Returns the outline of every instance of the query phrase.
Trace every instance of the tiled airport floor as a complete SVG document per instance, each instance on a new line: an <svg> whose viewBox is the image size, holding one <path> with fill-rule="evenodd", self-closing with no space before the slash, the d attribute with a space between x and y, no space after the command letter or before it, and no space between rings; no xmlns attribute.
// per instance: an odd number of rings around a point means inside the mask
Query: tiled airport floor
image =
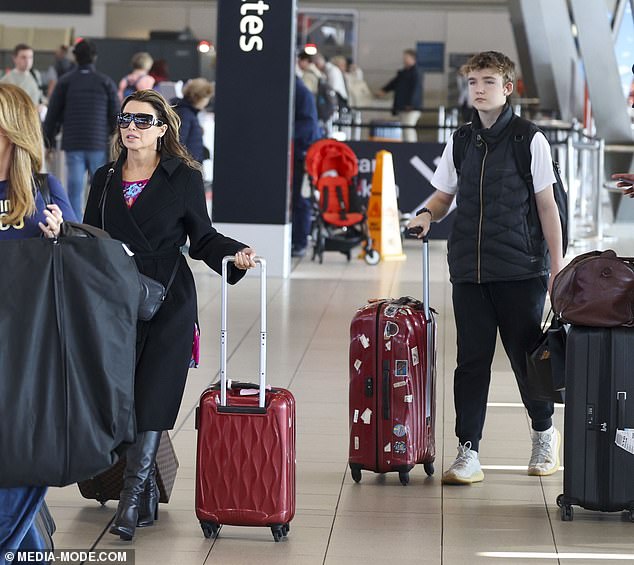
<svg viewBox="0 0 634 565"><path fill-rule="evenodd" d="M415 469L408 487L401 486L395 473L382 476L365 472L361 484L354 484L347 469L348 426L347 422L348 352L349 322L355 311L368 298L420 294L421 260L418 242L406 242L406 262L384 262L373 268L356 259L347 264L343 255L327 252L323 266L305 259L295 264L290 280L268 279L269 323L268 373L271 384L290 388L297 398L297 511L288 539L275 544L268 529L223 527L217 540L204 539L194 512L195 439L194 412L201 391L218 376L219 278L199 263L194 266L198 286L203 339L201 368L191 370L178 422L172 433L180 464L171 502L160 507L160 518L154 527L138 530L133 543L123 542L106 532L116 506L110 501L105 507L81 497L76 486L50 490L47 499L57 523L56 547L67 549L113 549L134 548L136 565L234 565L324 565L415 564L474 565L479 564L634 563L634 526L617 514L600 514L575 508L574 522L561 522L555 500L562 489L562 471L543 479L525 475L530 449L529 425L509 368L500 347L496 356L481 458L485 474L484 483L465 487L441 487L440 474L452 461L457 448L453 430L452 375L455 356L455 329L453 323L444 242L432 243L431 303L439 313L436 475L427 479L421 466ZM249 277L232 290L229 374L236 378L257 378L258 296L257 279ZM625 255L634 254L622 238L615 247ZM562 429L563 409L556 408L556 425Z"/></svg>

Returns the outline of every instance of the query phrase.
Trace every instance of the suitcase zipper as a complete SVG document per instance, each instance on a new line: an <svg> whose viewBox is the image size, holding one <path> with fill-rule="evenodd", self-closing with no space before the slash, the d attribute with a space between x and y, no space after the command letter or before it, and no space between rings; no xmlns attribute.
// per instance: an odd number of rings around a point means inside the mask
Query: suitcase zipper
<svg viewBox="0 0 634 565"><path fill-rule="evenodd" d="M66 438L64 458L64 477L68 476L69 468L70 467L68 446L70 441L69 419L68 376L68 362L67 347L64 328L65 326L63 296L61 290L63 286L63 269L60 244L58 239L54 239L52 244L53 246L53 258L54 294L56 319L60 343L60 350L64 391L64 411Z"/></svg>

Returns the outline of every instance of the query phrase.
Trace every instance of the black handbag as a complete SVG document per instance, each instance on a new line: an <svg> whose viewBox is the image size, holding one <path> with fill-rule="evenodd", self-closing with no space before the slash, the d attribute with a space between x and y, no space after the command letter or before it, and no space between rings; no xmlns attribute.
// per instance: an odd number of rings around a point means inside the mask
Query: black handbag
<svg viewBox="0 0 634 565"><path fill-rule="evenodd" d="M180 252L173 268L168 284L165 286L159 281L139 272L139 281L141 286L138 319L144 321L149 321L155 316L165 299L174 280L180 264ZM103 231L104 225L105 205L107 193L112 176L115 169L111 167L107 174L99 204L101 212L101 225Z"/></svg>
<svg viewBox="0 0 634 565"><path fill-rule="evenodd" d="M552 310L545 322L542 334L536 344L526 355L528 382L527 380L528 395L531 399L560 403L564 403L565 393L565 355L566 327L556 316L551 317Z"/></svg>

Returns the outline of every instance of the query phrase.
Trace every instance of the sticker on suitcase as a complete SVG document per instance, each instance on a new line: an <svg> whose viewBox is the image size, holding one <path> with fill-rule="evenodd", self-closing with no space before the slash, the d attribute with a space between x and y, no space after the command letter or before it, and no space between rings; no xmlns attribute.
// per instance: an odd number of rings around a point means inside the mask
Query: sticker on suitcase
<svg viewBox="0 0 634 565"><path fill-rule="evenodd" d="M413 366L417 366L420 362L418 348L418 346L416 346L411 349L412 362Z"/></svg>
<svg viewBox="0 0 634 565"><path fill-rule="evenodd" d="M406 443L407 442L399 441L394 443L394 453L399 454L405 454L407 450Z"/></svg>
<svg viewBox="0 0 634 565"><path fill-rule="evenodd" d="M406 436L407 434L407 428L405 425L401 424L396 424L393 428L393 434L397 437L401 438Z"/></svg>
<svg viewBox="0 0 634 565"><path fill-rule="evenodd" d="M617 446L634 455L634 429L625 428L624 430L617 429L615 442Z"/></svg>
<svg viewBox="0 0 634 565"><path fill-rule="evenodd" d="M398 377L407 377L408 375L408 366L409 364L407 360L396 360L395 365L395 376Z"/></svg>
<svg viewBox="0 0 634 565"><path fill-rule="evenodd" d="M370 341L368 337L366 335L362 334L359 339L364 349L367 349L370 345Z"/></svg>
<svg viewBox="0 0 634 565"><path fill-rule="evenodd" d="M396 323L388 321L385 325L384 332L384 339L389 339L393 337L399 333L399 327Z"/></svg>
<svg viewBox="0 0 634 565"><path fill-rule="evenodd" d="M395 317L398 311L398 306L391 305L386 307L384 313L386 317Z"/></svg>

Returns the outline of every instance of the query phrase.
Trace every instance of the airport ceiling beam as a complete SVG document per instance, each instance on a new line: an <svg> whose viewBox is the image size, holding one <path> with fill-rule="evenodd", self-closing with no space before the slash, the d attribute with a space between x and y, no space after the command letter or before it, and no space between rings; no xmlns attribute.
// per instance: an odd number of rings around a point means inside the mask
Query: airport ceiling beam
<svg viewBox="0 0 634 565"><path fill-rule="evenodd" d="M569 122L576 118L581 121L583 117L584 91L583 74L574 40L571 21L566 0L539 0L543 21L544 31L547 37L546 46L561 119Z"/></svg>
<svg viewBox="0 0 634 565"><path fill-rule="evenodd" d="M577 28L579 47L584 65L589 94L596 125L597 135L609 142L632 142L631 122L626 101L621 86L612 33L606 12L605 3L594 0L570 0L573 18Z"/></svg>
<svg viewBox="0 0 634 565"><path fill-rule="evenodd" d="M540 103L542 109L559 111L560 107L555 87L554 69L551 62L548 38L544 24L544 8L540 1L530 0L509 0L509 8L513 19L519 29L523 26L523 33L516 34L516 39L518 50L521 54L521 42L525 40L525 53L520 62L524 76L523 80L526 81L526 77L532 77Z"/></svg>
<svg viewBox="0 0 634 565"><path fill-rule="evenodd" d="M538 89L533 71L533 67L524 19L522 13L521 0L509 0L509 12L514 36L525 89L525 96L528 98L538 98Z"/></svg>

